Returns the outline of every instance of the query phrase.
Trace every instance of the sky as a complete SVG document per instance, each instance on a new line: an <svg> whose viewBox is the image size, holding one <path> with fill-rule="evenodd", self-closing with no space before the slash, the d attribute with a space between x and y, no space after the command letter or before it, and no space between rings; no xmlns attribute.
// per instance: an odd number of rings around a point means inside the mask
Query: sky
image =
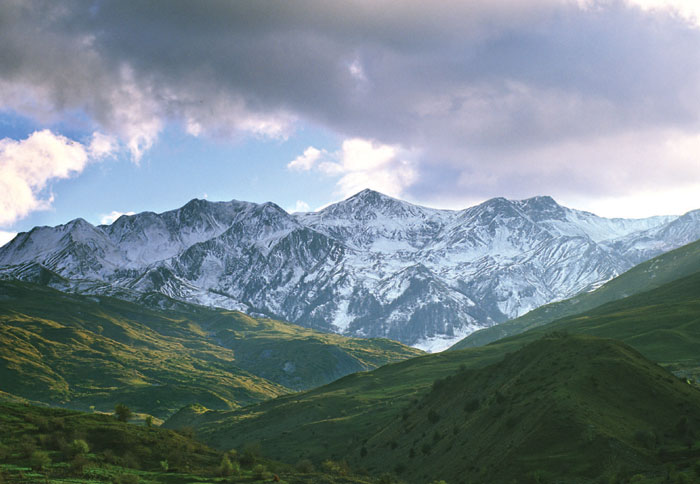
<svg viewBox="0 0 700 484"><path fill-rule="evenodd" d="M290 211L314 210L368 188L426 206L458 209L498 196L514 199L550 194L561 204L610 217L638 217L683 213L700 207L700 3L695 0L482 0L430 2L414 0L293 1L0 0L0 243L34 226L63 224L79 216L94 224L107 223L124 213L175 209L192 199L271 201Z"/></svg>

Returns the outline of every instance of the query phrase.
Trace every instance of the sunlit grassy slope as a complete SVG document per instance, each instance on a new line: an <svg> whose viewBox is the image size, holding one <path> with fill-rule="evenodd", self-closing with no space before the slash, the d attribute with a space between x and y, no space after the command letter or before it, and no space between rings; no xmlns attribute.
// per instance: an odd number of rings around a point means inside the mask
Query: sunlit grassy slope
<svg viewBox="0 0 700 484"><path fill-rule="evenodd" d="M659 256L636 266L625 273L613 279L594 291L581 294L569 299L540 307L522 316L495 326L475 332L454 345L451 349L462 349L470 347L482 346L505 337L515 335L558 319L587 311L606 303L655 288L700 271L700 240Z"/></svg>
<svg viewBox="0 0 700 484"><path fill-rule="evenodd" d="M562 356L552 370L559 365L568 371L567 376L554 378L544 362L528 375L533 393L541 391L535 380L546 381L550 392L541 394L542 403L552 395L568 394L566 406L557 410L560 419L569 408L593 408L604 420L590 420L594 426L626 409L627 394L651 403L649 408L634 415L643 416L645 412L656 412L654 399L663 387L648 386L644 393L637 389L631 377L647 383L660 378L677 390L676 377L645 361L637 352L682 375L699 376L697 355L700 355L700 274L695 274L650 291L609 303L590 312L544 326L486 346L419 357L364 373L350 375L323 387L299 394L287 395L231 412L205 412L200 409L185 409L165 425L194 425L201 437L214 446L224 448L237 445L254 435L271 456L290 461L306 457L313 459L352 457L354 465L380 465L379 461L403 468L412 468L405 461L406 448L414 447L414 455L421 452L425 437L413 435L387 444L405 450L401 456L374 460L361 457L362 449L385 431L391 433L404 413L414 411L430 390L434 381L467 369L483 368L555 331L618 338L637 350L631 351L616 343L589 343L602 351L617 351L609 357L600 356L616 364L621 353L633 355L638 374L615 370L614 366L601 370L620 377L618 384L608 374L599 376L606 382L605 407L581 400L587 394L583 390L572 393L567 387L568 378L578 380L577 367L582 365L583 374L596 378L596 367L588 365L586 353L571 353L577 357L569 362ZM484 398L499 389L509 392L507 380L518 375L505 373L495 380L505 382L500 386L484 388ZM477 387L465 381L465 390L459 390L460 412L470 393L479 394ZM535 345L517 357L524 364L542 348ZM625 428L611 437L627 446L629 436ZM639 421L639 428L657 428L657 422ZM541 456L534 460L530 470L536 470L542 461ZM672 411L679 418L686 410L676 406ZM634 454L629 463L634 464L646 454ZM576 469L588 476L583 460ZM477 467L469 476L478 476L482 465L470 464ZM499 437L508 442L517 436L504 434ZM574 348L579 340L574 337L566 348ZM479 378L485 379L493 369L483 372ZM574 448L566 448L563 452L570 456ZM493 425L502 426L503 422L495 418ZM534 394L527 402L534 404L537 398ZM620 400L617 404L610 400L614 394ZM524 444L514 439L513 446ZM547 351L554 358L557 351ZM526 412L525 407L519 407L518 412ZM585 459L594 458L593 454L587 454ZM544 413L548 406L536 411ZM581 338L582 345L590 340ZM652 369L651 376L644 374Z"/></svg>
<svg viewBox="0 0 700 484"><path fill-rule="evenodd" d="M16 397L81 409L111 410L117 402L122 402L138 411L164 418L187 404L198 403L210 408L229 409L286 393L294 389L304 389L323 384L352 372L371 369L386 363L422 354L417 350L385 339L362 340L321 333L277 321L252 318L238 312L211 309L179 303L176 310L159 311L113 298L70 295L41 286L11 281L0 281L0 391Z"/></svg>

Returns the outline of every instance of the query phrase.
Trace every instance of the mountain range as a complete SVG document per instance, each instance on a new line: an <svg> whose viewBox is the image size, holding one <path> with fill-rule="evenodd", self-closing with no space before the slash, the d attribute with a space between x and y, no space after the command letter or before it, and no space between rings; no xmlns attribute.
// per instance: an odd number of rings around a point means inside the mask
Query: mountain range
<svg viewBox="0 0 700 484"><path fill-rule="evenodd" d="M361 337L386 337L429 351L440 351L478 329L487 328L542 306L595 288L644 260L700 238L700 209L683 215L632 219L611 219L561 206L547 196L522 200L492 199L465 210L441 210L414 205L367 189L351 197L316 212L290 214L273 203L191 201L181 208L159 214L147 212L121 217L110 225L94 226L80 218L56 227L38 227L18 235L0 250L0 277L45 284L62 291L113 296L135 301L155 292L169 297L156 299L161 306L178 300L281 319L319 330Z"/></svg>

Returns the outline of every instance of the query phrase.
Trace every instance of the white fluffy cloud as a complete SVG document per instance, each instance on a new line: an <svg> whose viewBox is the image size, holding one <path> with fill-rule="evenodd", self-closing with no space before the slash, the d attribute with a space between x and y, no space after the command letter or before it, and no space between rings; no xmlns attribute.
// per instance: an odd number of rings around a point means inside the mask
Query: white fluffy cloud
<svg viewBox="0 0 700 484"><path fill-rule="evenodd" d="M124 214L130 216L136 213L131 211L129 212L125 212L113 211L109 213L101 215L100 224L105 225L111 224Z"/></svg>
<svg viewBox="0 0 700 484"><path fill-rule="evenodd" d="M351 195L366 188L370 188L392 196L401 196L406 188L416 181L417 175L411 154L398 146L387 145L360 138L352 138L344 141L340 150L334 153L330 153L311 147L307 148L301 155L287 165L289 169L309 171L313 169L327 176L338 177L336 184L338 194L344 197Z"/></svg>
<svg viewBox="0 0 700 484"><path fill-rule="evenodd" d="M83 171L88 162L100 159L110 154L114 146L109 139L103 135L96 133L88 146L45 130L35 132L23 140L15 140L8 138L0 139L0 225L9 225L33 211L50 208L54 197L47 188L52 180L69 178Z"/></svg>
<svg viewBox="0 0 700 484"><path fill-rule="evenodd" d="M0 230L0 247L1 247L13 239L17 234L16 232L12 232L4 231Z"/></svg>
<svg viewBox="0 0 700 484"><path fill-rule="evenodd" d="M321 157L323 153L322 151L310 145L304 152L289 163L288 162L287 168L291 170L300 171L308 171L312 169L316 163Z"/></svg>

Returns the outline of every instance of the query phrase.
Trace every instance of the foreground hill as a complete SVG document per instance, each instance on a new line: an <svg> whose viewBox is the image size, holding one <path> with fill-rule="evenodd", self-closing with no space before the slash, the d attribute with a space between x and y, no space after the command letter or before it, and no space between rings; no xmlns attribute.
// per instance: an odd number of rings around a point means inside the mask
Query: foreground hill
<svg viewBox="0 0 700 484"><path fill-rule="evenodd" d="M613 279L594 291L580 294L569 299L540 307L522 316L489 328L483 329L473 333L450 348L461 349L485 345L502 338L514 335L559 319L590 310L603 304L652 289L700 271L700 240L682 247L663 254L636 266L623 274Z"/></svg>
<svg viewBox="0 0 700 484"><path fill-rule="evenodd" d="M0 483L102 484L124 484L153 483L182 484L197 482L220 483L243 483L270 482L276 477L280 483L313 484L368 484L374 480L346 475L339 477L317 472L308 464L299 470L287 465L262 458L257 448L252 445L240 450L216 451L195 440L187 432L178 433L167 430L118 422L113 415L83 413L72 411L19 404L0 403Z"/></svg>
<svg viewBox="0 0 700 484"><path fill-rule="evenodd" d="M164 418L190 403L201 403L211 408L230 409L286 393L327 383L349 373L371 369L386 363L418 355L421 351L387 340L350 339L337 335L325 334L277 321L252 318L236 311L214 310L183 303L175 303L160 295L151 295L151 306L157 306L161 302L173 309L156 310L109 297L69 295L49 288L20 282L0 281L0 391L30 400L82 409L110 410L121 401L137 411Z"/></svg>
<svg viewBox="0 0 700 484"><path fill-rule="evenodd" d="M363 444L369 452L367 443L415 408L430 390L434 382L467 369L478 369L498 362L508 353L512 353L554 331L594 335L620 339L640 353L682 376L700 380L697 356L700 349L700 272L645 293L609 303L591 312L557 322L481 347L424 356L385 366L371 372L350 375L323 387L299 394L288 395L231 412L204 411L200 408L187 408L175 415L166 425L175 426L194 425L199 435L214 446L222 448L239 445L246 436L255 435L269 455L292 462L302 458L321 459L351 456L355 465L369 465L372 461L361 457ZM541 375L532 374L527 377L533 385L539 378L553 383L579 380L574 374L579 364L592 375L594 370L580 354L581 361L572 360L573 368L562 359L551 368L565 367L572 374L559 380L546 380L550 376L543 363ZM410 443L415 455L422 452L414 438L388 442L388 447L405 448ZM658 388L652 387L647 394L632 393L652 406ZM629 382L620 381L617 385L619 402L627 398L623 393L635 390L625 387ZM667 381L677 378L651 364L654 369L651 379L662 373ZM636 368L650 368L650 363L637 361ZM396 459L398 469L408 468L409 464ZM626 443L627 436L617 433L614 438ZM620 376L617 370L601 367L603 371ZM472 398L464 397L458 408L463 408ZM566 385L558 390L552 386L551 392L568 392ZM605 351L617 346L600 343ZM650 377L638 375L642 382L648 382ZM522 355L533 355L538 352L530 349ZM606 389L606 399L615 393ZM606 382L610 375L600 375ZM600 407L601 415L609 411ZM558 340L546 338L556 345ZM612 354L612 360L620 359ZM649 428L655 428L649 420Z"/></svg>
<svg viewBox="0 0 700 484"><path fill-rule="evenodd" d="M510 319L549 302L564 299L590 289L649 258L700 238L700 210L677 217L655 217L637 220L609 219L561 206L548 196L519 200L493 199L463 210L440 210L417 206L367 189L347 199L313 213L289 214L273 203L191 201L179 209L157 214L149 212L121 217L111 225L94 226L80 218L58 227L38 227L19 235L0 250L0 275L39 283L46 269L59 276L43 282L70 292L111 295L138 300L143 293L158 292L176 299L263 315L349 336L389 338L432 351L445 349L471 332Z"/></svg>
<svg viewBox="0 0 700 484"><path fill-rule="evenodd" d="M355 450L361 463L371 471L382 469L388 464L412 482L426 482L438 478L451 482L596 482L600 479L624 479L636 474L662 475L667 462L684 468L700 457L700 390L675 377L621 342L581 336L559 336L553 335L536 341L509 355L502 361L486 368L464 371L436 382L426 396L404 408L401 415L376 429L375 434Z"/></svg>

